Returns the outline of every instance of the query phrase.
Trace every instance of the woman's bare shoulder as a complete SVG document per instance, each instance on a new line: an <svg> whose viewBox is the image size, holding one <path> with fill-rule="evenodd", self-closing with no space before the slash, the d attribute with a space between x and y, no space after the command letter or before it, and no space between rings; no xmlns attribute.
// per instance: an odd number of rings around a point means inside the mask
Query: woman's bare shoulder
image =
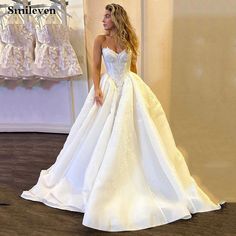
<svg viewBox="0 0 236 236"><path fill-rule="evenodd" d="M97 35L95 38L95 43L100 44L102 44L106 39L106 35Z"/></svg>

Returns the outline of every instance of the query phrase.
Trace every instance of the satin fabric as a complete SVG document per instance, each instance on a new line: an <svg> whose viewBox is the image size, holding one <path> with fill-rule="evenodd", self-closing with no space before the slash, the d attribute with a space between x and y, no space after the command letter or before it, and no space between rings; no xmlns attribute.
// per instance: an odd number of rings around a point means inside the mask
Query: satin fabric
<svg viewBox="0 0 236 236"><path fill-rule="evenodd" d="M101 107L94 102L94 87L91 88L83 107L71 129L66 141L55 162L50 168L41 171L38 181L31 189L22 193L21 197L29 200L41 202L51 207L72 211L84 213L82 224L88 227L106 231L127 231L144 229L169 223L181 219L190 219L193 213L210 211L220 209L221 205L212 201L197 184L188 169L183 155L177 148L163 108L157 98L151 90L138 75L130 71L131 52L124 50L119 54L108 48L103 48L103 56L107 71L101 78L100 84L104 97L104 102Z"/></svg>

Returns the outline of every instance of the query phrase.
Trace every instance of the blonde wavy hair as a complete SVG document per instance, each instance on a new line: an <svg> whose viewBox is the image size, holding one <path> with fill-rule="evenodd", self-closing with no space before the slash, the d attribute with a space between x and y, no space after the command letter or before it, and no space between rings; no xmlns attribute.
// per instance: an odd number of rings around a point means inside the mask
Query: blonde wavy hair
<svg viewBox="0 0 236 236"><path fill-rule="evenodd" d="M134 29L131 24L128 16L126 11L125 11L123 7L118 4L111 3L113 4L110 4L106 5L105 9L111 12L111 18L116 28L116 33L114 37L118 44L127 49L125 50L130 49L136 57L138 54L138 48L139 44L137 36Z"/></svg>

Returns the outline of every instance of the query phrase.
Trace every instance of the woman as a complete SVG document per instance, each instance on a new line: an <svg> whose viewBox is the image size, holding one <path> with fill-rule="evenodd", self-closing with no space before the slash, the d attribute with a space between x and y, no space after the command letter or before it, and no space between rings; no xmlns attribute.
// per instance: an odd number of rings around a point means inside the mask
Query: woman
<svg viewBox="0 0 236 236"><path fill-rule="evenodd" d="M139 230L169 223L181 219L190 219L192 213L208 211L220 209L222 205L213 203L210 199L200 188L190 174L183 156L176 146L168 123L165 114L159 101L150 89L136 73L136 63L138 44L137 38L128 18L126 11L119 4L110 4L106 6L103 22L107 34L97 36L94 44L93 85L81 111L72 127L65 143L55 162L49 169L41 171L37 184L28 191L24 191L21 196L26 199L42 202L51 207L84 213L83 225L93 228L106 231L116 231ZM102 55L106 66L107 72L100 77L101 61Z"/></svg>

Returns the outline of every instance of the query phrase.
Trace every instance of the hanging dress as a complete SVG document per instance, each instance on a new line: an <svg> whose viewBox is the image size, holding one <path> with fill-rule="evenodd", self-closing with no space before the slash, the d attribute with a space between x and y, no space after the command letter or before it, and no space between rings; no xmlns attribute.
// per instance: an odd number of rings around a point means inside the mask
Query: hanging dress
<svg viewBox="0 0 236 236"><path fill-rule="evenodd" d="M6 23L0 33L1 39L3 45L0 56L0 76L9 79L13 79L15 80L25 78L33 78L32 66L34 59L34 37L33 33L29 30L27 26L22 20L19 15L15 14L10 16L6 19Z"/></svg>
<svg viewBox="0 0 236 236"><path fill-rule="evenodd" d="M48 15L44 23L38 24L36 27L36 38L35 59L33 67L33 73L37 76L43 79L55 80L68 79L74 79L79 77L77 76L83 74L75 52L69 40L69 31L68 27L62 24L57 16L52 15Z"/></svg>

